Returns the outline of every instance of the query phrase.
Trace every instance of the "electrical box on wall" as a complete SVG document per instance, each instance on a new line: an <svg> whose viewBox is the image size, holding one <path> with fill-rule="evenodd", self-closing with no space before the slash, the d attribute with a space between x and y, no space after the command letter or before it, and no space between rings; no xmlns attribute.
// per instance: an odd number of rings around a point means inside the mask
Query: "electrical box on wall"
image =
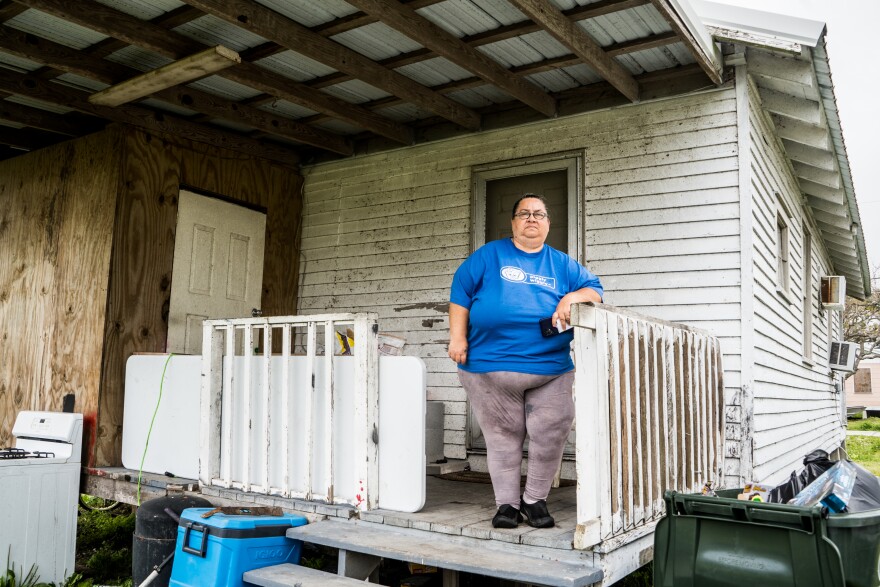
<svg viewBox="0 0 880 587"><path fill-rule="evenodd" d="M823 308L830 310L843 310L845 306L846 290L846 280L844 276L821 276L820 295L820 300Z"/></svg>
<svg viewBox="0 0 880 587"><path fill-rule="evenodd" d="M854 372L858 345L850 342L838 341L840 342L832 342L830 350L829 363L830 368L835 371Z"/></svg>

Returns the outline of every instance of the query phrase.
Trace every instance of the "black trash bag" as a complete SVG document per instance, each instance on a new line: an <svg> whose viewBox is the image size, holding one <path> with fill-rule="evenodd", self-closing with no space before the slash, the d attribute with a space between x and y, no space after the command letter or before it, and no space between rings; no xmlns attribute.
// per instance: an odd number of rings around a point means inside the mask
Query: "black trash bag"
<svg viewBox="0 0 880 587"><path fill-rule="evenodd" d="M805 468L799 472L793 470L788 481L771 490L768 495L768 502L775 503L787 503L823 473L833 466L834 462L829 459L828 453L822 450L815 450L804 457L803 462Z"/></svg>
<svg viewBox="0 0 880 587"><path fill-rule="evenodd" d="M789 480L770 491L768 495L768 501L775 503L787 503L808 485L835 464L824 450L816 450L805 456L803 463L805 467L801 472L793 471ZM856 513L880 508L880 479L867 470L857 464L853 463L857 470L853 492L846 509L846 513Z"/></svg>

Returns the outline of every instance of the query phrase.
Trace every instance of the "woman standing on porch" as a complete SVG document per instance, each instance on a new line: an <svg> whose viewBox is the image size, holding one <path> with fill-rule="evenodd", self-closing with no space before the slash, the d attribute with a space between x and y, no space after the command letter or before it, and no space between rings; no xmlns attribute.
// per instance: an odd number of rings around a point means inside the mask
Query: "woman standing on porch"
<svg viewBox="0 0 880 587"><path fill-rule="evenodd" d="M556 523L547 510L546 500L574 418L572 391L574 373L569 347L574 335L569 328L571 303L601 301L603 289L598 278L566 254L544 244L551 224L543 196L527 193L514 204L512 216L512 238L490 242L473 253L456 271L451 288L449 317L450 331L449 357L459 364L459 379L466 392L486 440L488 465L498 510L492 521L495 528L515 528L523 518L533 527L548 528ZM530 440L527 479L524 494L519 493L523 443L527 433ZM539 323L546 318L566 331L560 333Z"/></svg>

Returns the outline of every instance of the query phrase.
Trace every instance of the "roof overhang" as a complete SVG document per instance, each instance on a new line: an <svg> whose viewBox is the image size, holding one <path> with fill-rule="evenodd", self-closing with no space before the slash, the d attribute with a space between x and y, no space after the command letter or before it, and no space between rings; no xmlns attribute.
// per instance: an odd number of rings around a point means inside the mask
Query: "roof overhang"
<svg viewBox="0 0 880 587"><path fill-rule="evenodd" d="M863 300L871 291L870 273L861 221L837 106L825 42L826 25L821 22L699 0L690 1L716 40L742 46L743 50L727 64L744 64L758 91L763 108L773 121L800 187L805 206L809 208L837 273L847 277L847 294Z"/></svg>

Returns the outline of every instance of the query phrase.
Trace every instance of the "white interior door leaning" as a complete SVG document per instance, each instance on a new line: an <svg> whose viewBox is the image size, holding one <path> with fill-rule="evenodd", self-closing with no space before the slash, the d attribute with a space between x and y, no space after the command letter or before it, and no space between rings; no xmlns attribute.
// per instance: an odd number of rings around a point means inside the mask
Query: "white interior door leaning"
<svg viewBox="0 0 880 587"><path fill-rule="evenodd" d="M200 354L202 345L202 320L210 318L250 317L253 309L260 307L264 253L266 214L221 200L181 190L179 196L178 217L173 266L167 346L168 352L179 354Z"/></svg>

